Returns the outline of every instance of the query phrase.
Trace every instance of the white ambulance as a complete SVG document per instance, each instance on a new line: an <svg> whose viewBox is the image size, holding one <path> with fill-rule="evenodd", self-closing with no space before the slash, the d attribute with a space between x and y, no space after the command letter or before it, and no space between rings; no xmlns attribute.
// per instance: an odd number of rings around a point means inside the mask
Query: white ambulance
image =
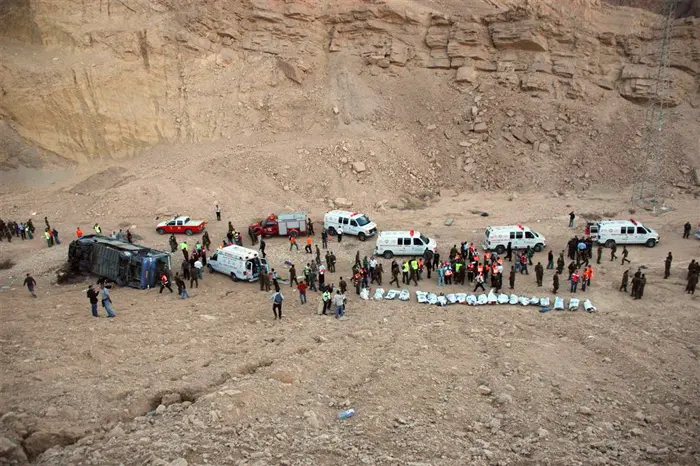
<svg viewBox="0 0 700 466"><path fill-rule="evenodd" d="M532 230L528 227L518 224L509 226L489 226L485 232L485 240L482 246L484 250L495 250L498 254L502 254L506 251L508 243L511 243L511 249L527 249L528 246L538 253L546 247L546 240L544 236Z"/></svg>
<svg viewBox="0 0 700 466"><path fill-rule="evenodd" d="M230 276L234 282L239 281L256 281L259 277L259 271L267 272L268 266L266 259L260 257L258 251L246 248L236 245L232 245L220 249L212 256L207 261L207 267L211 273L217 272L225 274Z"/></svg>
<svg viewBox="0 0 700 466"><path fill-rule="evenodd" d="M627 220L603 220L598 222L590 228L591 236L599 243L611 248L614 244L621 244L625 245L632 244L643 244L649 247L654 247L660 240L660 235L654 230L633 219Z"/></svg>
<svg viewBox="0 0 700 466"><path fill-rule="evenodd" d="M367 237L374 236L377 232L377 225L369 219L367 215L361 213L348 211L334 210L326 213L324 217L324 227L331 236L335 236L339 227L341 227L344 235L356 235L360 241L365 241Z"/></svg>
<svg viewBox="0 0 700 466"><path fill-rule="evenodd" d="M394 256L422 256L427 248L435 252L437 245L434 239L426 237L417 231L412 230L410 231L384 231L379 233L374 251L374 255L382 255L385 259L390 259Z"/></svg>

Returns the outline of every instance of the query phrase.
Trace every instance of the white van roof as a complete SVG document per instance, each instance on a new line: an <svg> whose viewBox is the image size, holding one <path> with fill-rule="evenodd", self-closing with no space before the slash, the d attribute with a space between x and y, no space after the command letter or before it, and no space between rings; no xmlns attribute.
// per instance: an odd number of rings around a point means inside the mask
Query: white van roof
<svg viewBox="0 0 700 466"><path fill-rule="evenodd" d="M222 253L226 255L230 255L242 260L247 260L255 258L259 256L258 251L257 251L240 246L236 245L232 245L223 248L216 253Z"/></svg>
<svg viewBox="0 0 700 466"><path fill-rule="evenodd" d="M411 230L409 231L384 231L380 232L379 236L382 237L418 237L422 234L416 230Z"/></svg>
<svg viewBox="0 0 700 466"><path fill-rule="evenodd" d="M331 210L326 213L326 215L331 215L346 216L351 218L354 217L364 215L364 214L358 212L339 210Z"/></svg>
<svg viewBox="0 0 700 466"><path fill-rule="evenodd" d="M487 227L487 231L489 229L493 231L505 230L506 231L520 230L522 231L526 230L530 230L530 228L526 226L520 225L522 224L516 224L518 225L500 226L491 226Z"/></svg>
<svg viewBox="0 0 700 466"><path fill-rule="evenodd" d="M611 226L624 225L637 225L642 223L633 219L629 219L627 220L602 220L597 223L600 225L607 225Z"/></svg>

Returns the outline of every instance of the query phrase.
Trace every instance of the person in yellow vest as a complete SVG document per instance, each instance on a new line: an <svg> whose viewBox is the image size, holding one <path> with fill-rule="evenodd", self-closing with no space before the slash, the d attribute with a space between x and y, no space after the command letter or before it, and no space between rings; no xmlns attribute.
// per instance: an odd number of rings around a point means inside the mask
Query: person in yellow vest
<svg viewBox="0 0 700 466"><path fill-rule="evenodd" d="M461 260L460 260L455 263L455 284L462 284L464 283L463 276L463 264Z"/></svg>
<svg viewBox="0 0 700 466"><path fill-rule="evenodd" d="M45 233L45 238L47 242L47 246L50 247L54 246L53 245L52 236L48 228L46 228Z"/></svg>
<svg viewBox="0 0 700 466"><path fill-rule="evenodd" d="M412 279L416 286L418 285L417 281L418 273L418 261L414 258L413 258L410 263L409 278L409 284Z"/></svg>
<svg viewBox="0 0 700 466"><path fill-rule="evenodd" d="M409 265L407 261L402 262L402 283L404 284L408 284L409 282Z"/></svg>

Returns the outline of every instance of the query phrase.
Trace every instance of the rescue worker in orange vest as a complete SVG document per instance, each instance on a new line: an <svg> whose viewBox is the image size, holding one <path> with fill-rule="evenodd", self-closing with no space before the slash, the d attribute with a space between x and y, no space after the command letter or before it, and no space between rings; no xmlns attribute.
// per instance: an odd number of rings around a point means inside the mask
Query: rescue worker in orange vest
<svg viewBox="0 0 700 466"><path fill-rule="evenodd" d="M487 260L485 258L484 260L483 275L484 281L488 280L489 270L489 265Z"/></svg>
<svg viewBox="0 0 700 466"><path fill-rule="evenodd" d="M290 235L289 237L290 249L289 247L290 252L293 248L296 248L297 252L299 250L298 245L296 241L296 237L294 235Z"/></svg>
<svg viewBox="0 0 700 466"><path fill-rule="evenodd" d="M173 293L173 291L171 287L170 282L166 273L164 271L161 276L161 285L159 293L162 293L163 289L166 288L172 293Z"/></svg>
<svg viewBox="0 0 700 466"><path fill-rule="evenodd" d="M83 236L83 233L80 227L77 227L76 231L76 235L79 239L80 238Z"/></svg>
<svg viewBox="0 0 700 466"><path fill-rule="evenodd" d="M590 286L590 282L592 278L593 274L593 270L591 265L590 265L584 270L583 274L582 285L582 291L586 291L586 286Z"/></svg>
<svg viewBox="0 0 700 466"><path fill-rule="evenodd" d="M422 280L422 273L424 265L421 257L417 261L418 267L416 271L417 279L418 280Z"/></svg>
<svg viewBox="0 0 700 466"><path fill-rule="evenodd" d="M473 262L469 262L469 263L467 266L467 280L471 283L473 282L474 278L474 267L475 267Z"/></svg>
<svg viewBox="0 0 700 466"><path fill-rule="evenodd" d="M309 254L311 254L313 253L312 248L312 238L309 236L307 236L306 241L305 252Z"/></svg>

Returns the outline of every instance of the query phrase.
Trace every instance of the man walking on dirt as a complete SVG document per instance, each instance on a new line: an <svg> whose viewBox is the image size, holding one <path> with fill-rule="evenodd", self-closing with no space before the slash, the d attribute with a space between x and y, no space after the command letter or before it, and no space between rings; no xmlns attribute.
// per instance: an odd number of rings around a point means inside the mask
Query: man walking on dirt
<svg viewBox="0 0 700 466"><path fill-rule="evenodd" d="M328 249L328 233L326 229L324 228L323 228L321 233L322 245L323 249Z"/></svg>
<svg viewBox="0 0 700 466"><path fill-rule="evenodd" d="M290 283L290 289L294 284L298 285L297 274L296 269L294 264L293 263L290 267L289 271L290 277L289 281Z"/></svg>
<svg viewBox="0 0 700 466"><path fill-rule="evenodd" d="M623 244L622 259L621 263L623 266L626 260L627 263L631 263L631 262L627 257L629 253L625 246Z"/></svg>
<svg viewBox="0 0 700 466"><path fill-rule="evenodd" d="M260 239L259 250L262 256L262 258L266 258L265 248L266 246L266 242L262 238Z"/></svg>
<svg viewBox="0 0 700 466"><path fill-rule="evenodd" d="M511 269L509 275L509 289L514 289L515 283L515 277L516 275L514 266L511 266Z"/></svg>
<svg viewBox="0 0 700 466"><path fill-rule="evenodd" d="M274 294L270 296L270 300L274 302L272 308L274 316L274 320L282 319L282 305L284 298L283 294L279 291L274 293Z"/></svg>
<svg viewBox="0 0 700 466"><path fill-rule="evenodd" d="M116 316L111 306L112 302L109 290L104 282L100 285L101 289L102 298L102 304L106 311L108 315L107 316L108 318L112 318Z"/></svg>
<svg viewBox="0 0 700 466"><path fill-rule="evenodd" d="M539 261L535 267L535 271L537 286L541 288L543 280L544 269L540 262Z"/></svg>
<svg viewBox="0 0 700 466"><path fill-rule="evenodd" d="M600 243L597 247L597 264L600 264L603 250L603 247Z"/></svg>
<svg viewBox="0 0 700 466"><path fill-rule="evenodd" d="M23 283L24 286L27 286L27 288L31 295L35 298L37 298L37 294L36 296L34 289L35 291L36 282L34 278L32 277L30 273L27 273Z"/></svg>
<svg viewBox="0 0 700 466"><path fill-rule="evenodd" d="M629 274L630 270L628 269L624 271L619 289L619 291L623 291L626 293L628 292Z"/></svg>
<svg viewBox="0 0 700 466"><path fill-rule="evenodd" d="M217 221L221 221L221 210L218 204L217 203L215 207L216 217Z"/></svg>
<svg viewBox="0 0 700 466"><path fill-rule="evenodd" d="M569 214L569 228L574 228L575 216L576 218L574 211L571 211Z"/></svg>
<svg viewBox="0 0 700 466"><path fill-rule="evenodd" d="M166 288L172 293L174 292L173 291L171 287L170 282L166 273L164 271L161 276L161 285L160 289L159 294L163 292L164 288Z"/></svg>
<svg viewBox="0 0 700 466"><path fill-rule="evenodd" d="M685 239L689 238L692 226L690 222L686 222L684 226L683 239Z"/></svg>
<svg viewBox="0 0 700 466"><path fill-rule="evenodd" d="M610 261L613 261L617 259L616 253L617 249L617 247L616 243L613 243L611 247L611 254Z"/></svg>
<svg viewBox="0 0 700 466"><path fill-rule="evenodd" d="M670 271L673 258L671 252L669 252L667 257L664 262L664 279L667 279L670 275Z"/></svg>
<svg viewBox="0 0 700 466"><path fill-rule="evenodd" d="M94 317L99 317L97 305L98 301L99 292L93 288L93 285L89 285L86 295L90 302L92 315Z"/></svg>
<svg viewBox="0 0 700 466"><path fill-rule="evenodd" d="M558 272L556 272L553 276L553 281L552 283L553 287L553 291L551 291L555 294L558 292L559 288L559 277L560 273Z"/></svg>

